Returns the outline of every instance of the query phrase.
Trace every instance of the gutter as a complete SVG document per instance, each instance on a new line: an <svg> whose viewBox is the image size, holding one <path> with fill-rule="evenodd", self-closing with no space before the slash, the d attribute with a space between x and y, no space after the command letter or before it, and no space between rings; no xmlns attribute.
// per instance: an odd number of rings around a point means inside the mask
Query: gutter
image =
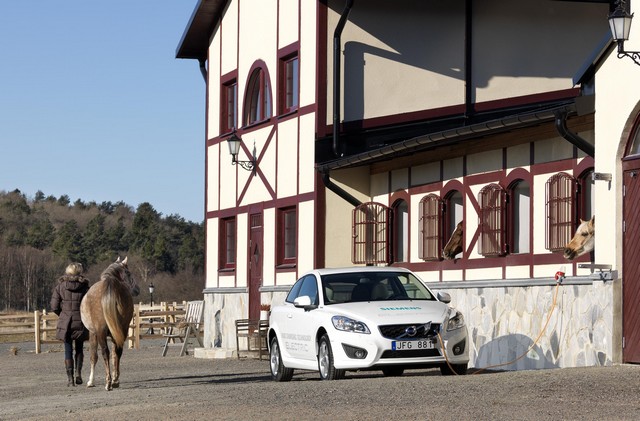
<svg viewBox="0 0 640 421"><path fill-rule="evenodd" d="M341 66L341 34L347 21L350 12L353 5L353 0L346 0L345 7L334 32L333 43L333 143L332 145L333 153L336 157L340 157L344 154L340 151L339 142L340 120L341 109L340 105L341 101L340 89L341 85L341 78L340 74Z"/></svg>
<svg viewBox="0 0 640 421"><path fill-rule="evenodd" d="M541 110L509 116L504 118L446 130L412 138L407 140L385 146L381 148L316 165L317 170L324 173L334 169L344 168L353 166L369 164L375 161L382 161L396 156L453 144L465 139L471 139L547 122L554 122L558 113L563 113L566 117L577 114L575 103L571 102Z"/></svg>

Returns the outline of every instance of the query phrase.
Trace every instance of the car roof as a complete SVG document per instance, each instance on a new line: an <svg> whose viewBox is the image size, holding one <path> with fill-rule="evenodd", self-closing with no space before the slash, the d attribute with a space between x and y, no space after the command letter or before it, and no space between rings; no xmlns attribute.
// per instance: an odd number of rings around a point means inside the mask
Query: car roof
<svg viewBox="0 0 640 421"><path fill-rule="evenodd" d="M340 274L347 273L360 273L393 272L398 273L396 272L412 273L411 271L405 268L401 267L389 267L367 266L359 266L355 267L327 268L316 269L308 273L314 272L320 275Z"/></svg>

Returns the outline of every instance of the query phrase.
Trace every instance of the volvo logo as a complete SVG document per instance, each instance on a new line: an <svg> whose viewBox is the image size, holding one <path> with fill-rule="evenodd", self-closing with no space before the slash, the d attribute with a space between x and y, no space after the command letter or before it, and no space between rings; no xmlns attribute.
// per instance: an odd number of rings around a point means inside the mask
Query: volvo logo
<svg viewBox="0 0 640 421"><path fill-rule="evenodd" d="M414 326L410 326L405 329L405 334L410 337L414 337L417 333L417 328Z"/></svg>

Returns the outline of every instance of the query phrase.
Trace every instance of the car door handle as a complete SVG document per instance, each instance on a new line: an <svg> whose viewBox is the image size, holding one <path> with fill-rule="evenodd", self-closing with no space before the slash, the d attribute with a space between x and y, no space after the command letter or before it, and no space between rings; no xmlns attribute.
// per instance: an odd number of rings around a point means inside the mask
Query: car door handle
<svg viewBox="0 0 640 421"><path fill-rule="evenodd" d="M287 313L287 318L292 318L293 316L290 312L288 315Z"/></svg>

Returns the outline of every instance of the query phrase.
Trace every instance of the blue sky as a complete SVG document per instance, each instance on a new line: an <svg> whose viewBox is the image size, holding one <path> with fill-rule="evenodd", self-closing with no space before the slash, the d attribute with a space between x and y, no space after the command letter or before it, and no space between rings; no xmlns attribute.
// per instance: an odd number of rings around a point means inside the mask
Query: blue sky
<svg viewBox="0 0 640 421"><path fill-rule="evenodd" d="M103 2L82 0L1 0L0 5L0 190L11 191L17 188L32 199L39 189L47 195L68 195L72 200L124 202L136 208L141 202L148 202L164 215L177 214L196 223L204 220L204 135L205 85L196 60L175 59L175 52L197 0L112 0Z"/></svg>

